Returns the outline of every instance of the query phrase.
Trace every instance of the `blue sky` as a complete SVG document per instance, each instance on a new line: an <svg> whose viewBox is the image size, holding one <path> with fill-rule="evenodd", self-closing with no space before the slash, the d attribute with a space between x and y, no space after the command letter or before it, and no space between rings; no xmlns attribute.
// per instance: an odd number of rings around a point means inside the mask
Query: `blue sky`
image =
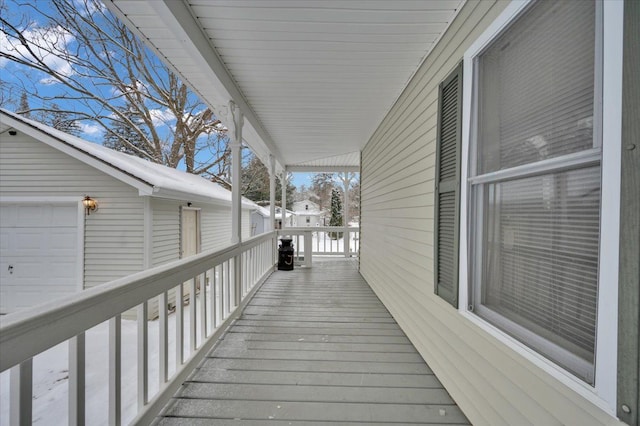
<svg viewBox="0 0 640 426"><path fill-rule="evenodd" d="M9 94L12 102L6 103L2 107L12 110L16 110L25 84L27 92L36 90L41 96L58 98L54 101L62 109L81 111L87 111L86 107L77 102L65 100L62 94L71 93L60 83L51 79L49 75L41 72L35 71L5 59L0 59L0 71L3 84L2 89L5 100ZM16 0L9 0L4 3L3 15L5 19L19 27L28 40L43 40L54 36L45 29L46 20L31 7L20 6ZM38 53L42 54L47 65L64 74L78 78L78 73L67 61L53 55L47 55L33 44L32 48ZM168 135L176 118L167 110L158 108L152 111L157 132ZM81 138L98 143L102 142L104 130L94 122L88 121L80 121ZM309 188L313 173L293 173L292 183L299 188L303 185ZM78 44L73 36L68 33L57 41L72 52ZM46 103L39 98L29 97L29 104L31 108L50 107L53 102ZM51 3L47 1L39 1L36 8L45 13L53 13ZM117 94L114 88L101 86L94 89L104 91L103 95L110 98ZM0 50L7 51L11 48L4 34L0 34Z"/></svg>

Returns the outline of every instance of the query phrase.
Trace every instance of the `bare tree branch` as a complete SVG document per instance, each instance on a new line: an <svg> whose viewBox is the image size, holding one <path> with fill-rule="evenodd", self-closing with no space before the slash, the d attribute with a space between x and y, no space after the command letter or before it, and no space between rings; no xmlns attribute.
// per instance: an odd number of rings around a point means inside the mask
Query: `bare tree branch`
<svg viewBox="0 0 640 426"><path fill-rule="evenodd" d="M19 21L4 13L0 17L0 36L4 36L7 47L0 49L0 60L9 60L21 84L29 89L28 96L39 101L34 111L50 112L54 100L59 106L59 110L79 121L98 126L116 138L126 151L155 162L175 167L183 164L188 172L201 174L227 186L230 153L224 128L213 112L139 40L97 0L51 0L49 8L40 8L32 2L13 4L24 13ZM5 104L12 87L3 83L1 100ZM113 129L127 127L130 131L121 133Z"/></svg>

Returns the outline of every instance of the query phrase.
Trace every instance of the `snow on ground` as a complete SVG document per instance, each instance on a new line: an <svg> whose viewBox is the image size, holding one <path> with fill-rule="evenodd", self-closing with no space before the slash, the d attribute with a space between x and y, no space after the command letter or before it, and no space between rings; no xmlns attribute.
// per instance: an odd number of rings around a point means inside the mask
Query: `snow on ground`
<svg viewBox="0 0 640 426"><path fill-rule="evenodd" d="M36 356L33 363L33 424L46 425L68 425L68 343L64 342ZM108 323L104 322L86 332L86 417L91 425L106 425L108 421L108 342L109 336ZM122 404L123 424L128 424L137 414L137 321L122 319ZM159 322L155 320L148 323L149 347L149 394L150 398L157 392L159 380L158 350L159 344ZM0 426L9 425L10 381L10 372L6 371L0 374ZM340 252L344 250L344 239L332 240L324 231L313 231L313 251L326 252ZM170 314L169 319L169 377L175 372L175 314ZM189 355L189 311L190 305L186 305L184 317L185 360ZM357 251L358 233L350 233L350 247L352 251ZM304 238L300 235L298 241L294 237L294 242L301 251L304 246ZM209 297L207 297L207 312L210 312ZM198 321L198 337L201 325ZM206 292L209 294L209 284Z"/></svg>
<svg viewBox="0 0 640 426"><path fill-rule="evenodd" d="M68 343L64 342L34 357L33 365L33 424L46 425L68 425ZM108 425L108 342L109 336L108 323L104 322L86 332L86 414L87 424L96 425ZM137 321L122 319L122 424L127 424L137 415ZM159 320L148 322L149 350L149 398L158 391L159 375L158 349L159 345ZM0 425L9 425L10 381L10 370L0 373ZM175 372L175 314L170 314L169 319L169 377ZM189 356L189 305L185 305L184 319L185 359ZM200 324L198 320L198 337Z"/></svg>
<svg viewBox="0 0 640 426"><path fill-rule="evenodd" d="M311 228L312 232L312 248L313 252L328 253L339 253L344 251L344 237L337 240L331 239L328 232L315 230ZM351 252L357 251L359 242L359 232L350 232L350 242L349 247ZM293 235L293 242L296 250L304 251L304 236L300 235Z"/></svg>

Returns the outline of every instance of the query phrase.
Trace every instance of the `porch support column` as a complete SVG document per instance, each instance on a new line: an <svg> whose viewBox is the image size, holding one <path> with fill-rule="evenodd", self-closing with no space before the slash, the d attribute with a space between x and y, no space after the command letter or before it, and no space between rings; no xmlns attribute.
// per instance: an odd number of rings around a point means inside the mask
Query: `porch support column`
<svg viewBox="0 0 640 426"><path fill-rule="evenodd" d="M232 167L231 175L232 187L232 236L231 240L232 244L239 244L242 240L242 211L241 188L241 159L242 129L244 121L244 117L241 111L233 101L229 102L229 110L233 124L231 143ZM233 273L234 293L233 291L234 306L238 306L242 298L242 283L243 279L242 274L243 267L242 263L243 253L241 253L234 258L233 267Z"/></svg>
<svg viewBox="0 0 640 426"><path fill-rule="evenodd" d="M286 228L285 227L286 219L286 206L287 202L286 198L287 182L287 172L286 168L285 168L282 174L281 184L282 194L281 200L282 222L282 229Z"/></svg>
<svg viewBox="0 0 640 426"><path fill-rule="evenodd" d="M349 191L350 183L352 179L352 174L349 172L345 172L342 176L343 185L344 189L343 210L343 226L345 227L344 240L344 245L345 257L350 257L350 235L348 227L349 207Z"/></svg>
<svg viewBox="0 0 640 426"><path fill-rule="evenodd" d="M270 194L270 230L272 231L276 229L275 222L276 224L275 215L275 203L276 183L275 162L275 158L273 155L269 155L269 162Z"/></svg>
<svg viewBox="0 0 640 426"><path fill-rule="evenodd" d="M235 103L232 100L229 105L229 109L233 123L233 130L230 144L231 148L232 162L231 178L232 184L232 236L231 240L232 244L237 244L242 240L241 229L241 155L242 133L242 128L244 120L244 116Z"/></svg>
<svg viewBox="0 0 640 426"><path fill-rule="evenodd" d="M275 232L276 230L276 219L275 215L276 207L275 203L276 201L276 181L275 158L271 153L269 156L269 164L270 192L269 190L270 198L270 221L269 219L270 227L270 231ZM271 265L272 267L277 261L277 257L278 253L277 248L278 242L277 234L275 234L273 238L272 248Z"/></svg>

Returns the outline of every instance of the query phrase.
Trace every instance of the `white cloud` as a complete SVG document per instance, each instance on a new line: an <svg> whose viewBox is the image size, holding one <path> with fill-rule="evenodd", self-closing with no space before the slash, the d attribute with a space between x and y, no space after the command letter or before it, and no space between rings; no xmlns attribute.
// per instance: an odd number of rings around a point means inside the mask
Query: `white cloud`
<svg viewBox="0 0 640 426"><path fill-rule="evenodd" d="M50 52L66 52L69 45L75 41L75 37L59 25L53 28L35 27L27 29L23 29L21 33L27 41L28 48L15 40L7 38L5 33L0 34L0 51L9 55L21 57L28 61L35 62L39 59L49 67L63 76L68 77L75 73L70 62L62 57ZM44 84L51 84L57 81L47 76L40 81ZM0 60L0 68L4 67L8 64L9 60L5 58Z"/></svg>
<svg viewBox="0 0 640 426"><path fill-rule="evenodd" d="M93 15L96 11L106 11L106 6L101 2L86 2L82 0L73 0L77 11L83 16Z"/></svg>
<svg viewBox="0 0 640 426"><path fill-rule="evenodd" d="M149 111L154 125L157 127L162 125L166 125L171 122L176 120L175 115L168 109L160 110L162 109L154 109Z"/></svg>
<svg viewBox="0 0 640 426"><path fill-rule="evenodd" d="M101 126L83 123L78 123L80 124L80 128L82 133L87 135L94 136L102 133L103 132L103 128Z"/></svg>

